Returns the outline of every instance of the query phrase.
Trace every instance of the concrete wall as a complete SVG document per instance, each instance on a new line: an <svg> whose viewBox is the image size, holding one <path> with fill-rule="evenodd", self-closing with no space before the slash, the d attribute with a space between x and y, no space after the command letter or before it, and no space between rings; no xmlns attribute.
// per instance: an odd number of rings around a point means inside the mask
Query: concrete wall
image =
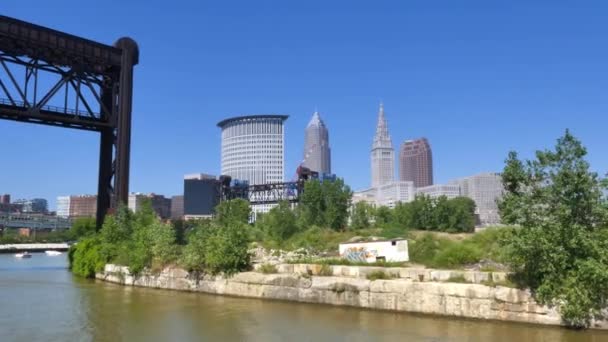
<svg viewBox="0 0 608 342"><path fill-rule="evenodd" d="M556 309L539 305L534 301L529 292L506 287L492 287L476 284L429 282L419 282L412 279L370 280L352 277L316 276L294 273L265 274L254 272L239 273L229 278L208 276L196 277L181 269L167 268L157 275L144 274L138 277L132 277L124 266L106 265L104 272L97 274L97 279L126 285L188 291L198 291L212 294L295 301L300 302L350 306L373 309L399 311L480 319L497 320L553 325L562 325L559 314ZM601 328L608 328L607 322L598 322L594 327Z"/></svg>

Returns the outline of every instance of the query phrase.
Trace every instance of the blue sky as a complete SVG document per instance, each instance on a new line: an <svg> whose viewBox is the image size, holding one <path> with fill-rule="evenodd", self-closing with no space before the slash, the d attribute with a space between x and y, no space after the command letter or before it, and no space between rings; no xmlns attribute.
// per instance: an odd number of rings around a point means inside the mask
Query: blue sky
<svg viewBox="0 0 608 342"><path fill-rule="evenodd" d="M370 178L369 155L379 102L383 101L395 149L405 139L427 136L433 149L436 183L484 171L500 171L509 149L530 157L535 149L550 147L567 127L587 145L592 168L604 175L608 170L606 129L608 125L608 5L603 1L431 1L124 1L40 0L33 2L2 1L0 13L110 44L122 36L134 37L140 47L140 64L136 67L133 112L131 191L181 194L184 174L197 172L220 173L220 133L215 123L228 116L264 113L290 114L286 124L286 178L291 179L302 156L303 129L317 107L330 130L333 170L355 189L367 187ZM0 193L10 193L15 197L45 197L54 205L56 195L96 193L98 138L97 134L0 120Z"/></svg>

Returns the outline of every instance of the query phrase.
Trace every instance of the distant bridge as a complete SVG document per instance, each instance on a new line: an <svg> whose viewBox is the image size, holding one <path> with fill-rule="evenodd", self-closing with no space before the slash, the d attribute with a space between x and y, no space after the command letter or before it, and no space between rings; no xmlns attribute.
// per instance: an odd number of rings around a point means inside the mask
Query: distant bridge
<svg viewBox="0 0 608 342"><path fill-rule="evenodd" d="M41 215L37 214L7 213L0 213L0 227L11 228L28 228L36 230L49 229L69 229L72 223L70 219L53 216Z"/></svg>

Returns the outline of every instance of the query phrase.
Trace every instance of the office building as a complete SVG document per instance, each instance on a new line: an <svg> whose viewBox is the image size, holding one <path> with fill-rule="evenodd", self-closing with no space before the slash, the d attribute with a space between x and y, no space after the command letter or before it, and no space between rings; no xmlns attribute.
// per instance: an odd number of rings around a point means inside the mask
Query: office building
<svg viewBox="0 0 608 342"><path fill-rule="evenodd" d="M391 138L388 131L388 126L385 118L383 105L381 102L379 110L377 125L371 151L371 187L374 188L394 181L394 151Z"/></svg>
<svg viewBox="0 0 608 342"><path fill-rule="evenodd" d="M184 215L184 196L182 195L176 195L178 196L173 196L171 199L171 219L175 220L182 219Z"/></svg>
<svg viewBox="0 0 608 342"><path fill-rule="evenodd" d="M57 199L57 206L56 215L59 217L68 218L70 215L70 196L58 196Z"/></svg>
<svg viewBox="0 0 608 342"><path fill-rule="evenodd" d="M158 195L153 193L148 194L136 193L130 193L128 200L128 208L134 212L138 212L141 208L145 201L149 201L152 207L152 208L161 219L169 219L171 212L171 199L166 198L162 195Z"/></svg>
<svg viewBox="0 0 608 342"><path fill-rule="evenodd" d="M457 184L435 184L437 185L432 185L424 187L418 188L416 190L416 195L424 195L434 199L444 196L448 198L448 199L452 199L460 196L460 186Z"/></svg>
<svg viewBox="0 0 608 342"><path fill-rule="evenodd" d="M399 179L402 181L412 181L417 188L426 187L433 184L433 170L432 153L430 145L426 138L422 138L418 139L405 141L401 146L399 154Z"/></svg>
<svg viewBox="0 0 608 342"><path fill-rule="evenodd" d="M205 174L191 174L184 176L183 216L186 220L200 218L211 218L215 212L215 207L219 204L220 194L220 185L218 180L213 176Z"/></svg>
<svg viewBox="0 0 608 342"><path fill-rule="evenodd" d="M466 197L470 198L476 203L476 212L478 219L480 225L490 225L500 223L497 201L502 197L504 190L500 174L496 173L481 173L479 174L454 180L449 184L457 184L460 188L460 195Z"/></svg>
<svg viewBox="0 0 608 342"><path fill-rule="evenodd" d="M95 217L97 208L97 195L71 195L67 196L57 196L57 210L56 215L60 217L68 218L91 217Z"/></svg>
<svg viewBox="0 0 608 342"><path fill-rule="evenodd" d="M221 130L221 174L230 176L234 179L247 181L252 185L284 182L284 121L289 117L285 115L253 115L229 118L217 123ZM257 213L269 211L275 205L271 204L252 205L252 210L254 214L254 220ZM186 198L185 209L187 215L188 205Z"/></svg>
<svg viewBox="0 0 608 342"><path fill-rule="evenodd" d="M394 181L376 187L363 190L363 191L354 192L352 201L353 203L364 202L376 207L385 206L393 209L399 201L405 203L410 202L415 198L416 192L412 182L400 181Z"/></svg>
<svg viewBox="0 0 608 342"><path fill-rule="evenodd" d="M0 204L9 204L11 203L11 199L10 194L4 194L0 196Z"/></svg>
<svg viewBox="0 0 608 342"><path fill-rule="evenodd" d="M21 206L21 212L26 213L48 213L48 204L46 199L36 198L30 200L22 199L14 201L12 204L15 204Z"/></svg>
<svg viewBox="0 0 608 342"><path fill-rule="evenodd" d="M303 156L302 165L313 171L326 174L331 174L331 151L329 145L329 137L328 130L318 112L315 112L312 117L305 130L305 138Z"/></svg>

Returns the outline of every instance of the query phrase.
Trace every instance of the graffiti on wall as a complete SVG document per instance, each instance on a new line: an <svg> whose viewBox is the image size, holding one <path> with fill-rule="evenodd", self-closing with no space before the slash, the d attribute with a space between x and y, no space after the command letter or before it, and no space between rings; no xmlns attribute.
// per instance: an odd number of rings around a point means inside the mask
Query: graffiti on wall
<svg viewBox="0 0 608 342"><path fill-rule="evenodd" d="M367 262L367 259L374 257L374 258L378 256L378 250L369 250L365 247L348 247L344 252L342 257L350 261L355 262Z"/></svg>

